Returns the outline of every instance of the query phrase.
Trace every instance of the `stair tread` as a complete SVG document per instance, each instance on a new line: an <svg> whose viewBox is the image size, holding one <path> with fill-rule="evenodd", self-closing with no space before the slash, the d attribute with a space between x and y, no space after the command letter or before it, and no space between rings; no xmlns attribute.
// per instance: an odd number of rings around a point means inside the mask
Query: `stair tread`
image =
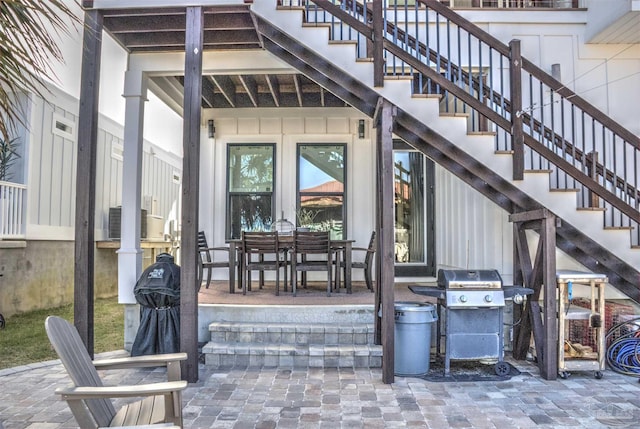
<svg viewBox="0 0 640 429"><path fill-rule="evenodd" d="M328 330L336 332L342 331L346 332L354 329L359 330L366 328L373 328L373 323L361 323L357 322L351 323L343 323L339 325L327 323L304 323L304 324L289 322L211 322L209 325L209 332L218 328L223 328L231 330L244 330L247 332L255 331L260 332L264 332L270 328L273 330L283 329L288 330L294 330L298 332L312 332L319 329Z"/></svg>
<svg viewBox="0 0 640 429"><path fill-rule="evenodd" d="M229 355L233 354L256 355L282 355L305 356L382 356L382 345L364 344L310 344L306 345L271 343L237 343L215 342L211 341L204 345L201 352L206 355Z"/></svg>
<svg viewBox="0 0 640 429"><path fill-rule="evenodd" d="M257 342L235 343L215 341L209 341L204 345L203 350L204 352L204 348L219 347L230 348L267 347L276 347L289 349L302 348L328 348L332 349L339 348L366 349L378 349L382 347L381 345L369 344L284 344L277 342Z"/></svg>

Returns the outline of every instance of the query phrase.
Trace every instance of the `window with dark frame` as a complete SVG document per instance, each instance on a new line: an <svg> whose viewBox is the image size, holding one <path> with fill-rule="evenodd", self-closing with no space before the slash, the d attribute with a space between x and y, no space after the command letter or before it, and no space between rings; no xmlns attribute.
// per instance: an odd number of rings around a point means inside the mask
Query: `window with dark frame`
<svg viewBox="0 0 640 429"><path fill-rule="evenodd" d="M275 156L275 144L227 144L227 206L226 237L232 239L240 239L242 231L269 231L274 218Z"/></svg>
<svg viewBox="0 0 640 429"><path fill-rule="evenodd" d="M297 227L305 227L312 231L330 231L332 239L345 239L346 232L346 144L316 144L300 143L297 148L297 214L296 223Z"/></svg>

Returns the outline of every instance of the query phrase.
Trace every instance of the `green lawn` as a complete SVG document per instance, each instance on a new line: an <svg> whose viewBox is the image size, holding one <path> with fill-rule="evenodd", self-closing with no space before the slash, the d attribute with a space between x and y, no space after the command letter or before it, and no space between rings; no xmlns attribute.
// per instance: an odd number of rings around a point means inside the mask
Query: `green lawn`
<svg viewBox="0 0 640 429"><path fill-rule="evenodd" d="M73 320L73 308L71 304L66 306L44 310L39 310L9 317L5 317L6 321L6 327L0 330L0 369L22 365L35 362L57 359L57 355L50 345L44 327L44 322L47 316L56 315L71 321ZM117 303L117 297L105 299L97 299L95 303L94 330L95 353L123 349L124 321L123 306Z"/></svg>

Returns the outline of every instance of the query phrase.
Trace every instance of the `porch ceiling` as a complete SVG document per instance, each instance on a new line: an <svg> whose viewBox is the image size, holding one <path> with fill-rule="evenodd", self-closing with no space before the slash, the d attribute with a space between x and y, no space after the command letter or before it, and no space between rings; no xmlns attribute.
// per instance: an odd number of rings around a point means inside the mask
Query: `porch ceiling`
<svg viewBox="0 0 640 429"><path fill-rule="evenodd" d="M220 74L203 76L202 89L202 108L287 107L346 107L346 103L302 74L293 73L289 74ZM103 9L104 29L123 47L130 53L183 51L185 47L186 7L154 8ZM204 7L204 50L230 51L262 49L261 41L247 4ZM182 114L183 76L151 77L150 89L178 113Z"/></svg>

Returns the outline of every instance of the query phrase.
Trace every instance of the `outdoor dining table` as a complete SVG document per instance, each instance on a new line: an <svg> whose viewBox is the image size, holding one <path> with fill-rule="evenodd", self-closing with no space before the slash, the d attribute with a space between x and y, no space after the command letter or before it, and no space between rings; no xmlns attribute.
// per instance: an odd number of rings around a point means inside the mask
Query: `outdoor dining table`
<svg viewBox="0 0 640 429"><path fill-rule="evenodd" d="M242 239L230 239L226 241L229 245L229 293L235 293L236 273L236 264L237 268L238 289L242 289L242 278L243 274L242 265ZM344 253L344 261L347 268L345 274L345 286L348 294L352 294L352 277L351 273L352 253L352 246L355 240L351 239L331 239L331 250ZM293 246L293 235L279 235L278 238L281 251L291 252Z"/></svg>

